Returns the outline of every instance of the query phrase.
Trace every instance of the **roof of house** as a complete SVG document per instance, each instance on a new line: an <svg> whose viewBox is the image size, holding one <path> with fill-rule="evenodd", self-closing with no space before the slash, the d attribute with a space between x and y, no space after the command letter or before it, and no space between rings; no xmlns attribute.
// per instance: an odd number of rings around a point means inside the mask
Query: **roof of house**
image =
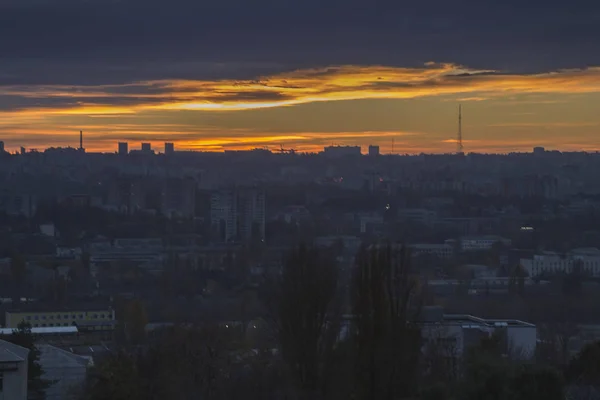
<svg viewBox="0 0 600 400"><path fill-rule="evenodd" d="M0 339L0 363L9 362L17 362L26 361L28 358L29 351L28 349Z"/></svg>

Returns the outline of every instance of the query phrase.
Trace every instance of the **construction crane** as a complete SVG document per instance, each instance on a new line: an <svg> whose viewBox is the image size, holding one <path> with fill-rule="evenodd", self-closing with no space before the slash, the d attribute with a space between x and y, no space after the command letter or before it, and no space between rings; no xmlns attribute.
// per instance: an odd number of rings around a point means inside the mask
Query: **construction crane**
<svg viewBox="0 0 600 400"><path fill-rule="evenodd" d="M294 154L296 153L296 149L290 148L288 149L284 148L282 144L281 144L279 149L275 150L282 154Z"/></svg>

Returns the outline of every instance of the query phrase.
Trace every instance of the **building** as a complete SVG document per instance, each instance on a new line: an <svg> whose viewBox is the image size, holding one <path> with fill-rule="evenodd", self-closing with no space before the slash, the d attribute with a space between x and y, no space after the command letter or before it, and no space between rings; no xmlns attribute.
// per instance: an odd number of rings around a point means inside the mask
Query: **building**
<svg viewBox="0 0 600 400"><path fill-rule="evenodd" d="M151 153L153 152L151 147L151 143L150 143L145 142L141 143L141 152L144 153Z"/></svg>
<svg viewBox="0 0 600 400"><path fill-rule="evenodd" d="M48 344L40 343L35 345L40 352L40 358L39 362L44 372L42 378L53 383L45 390L45 400L66 399L71 398L72 392L74 387L79 387L84 383L87 373L88 367L93 365L93 361L91 357L81 356Z"/></svg>
<svg viewBox="0 0 600 400"><path fill-rule="evenodd" d="M398 210L398 217L401 221L410 222L414 222L428 226L431 226L435 223L437 216L436 212L431 210L423 209L406 208Z"/></svg>
<svg viewBox="0 0 600 400"><path fill-rule="evenodd" d="M6 341L0 339L0 400L27 400L27 394L28 360L29 350Z"/></svg>
<svg viewBox="0 0 600 400"><path fill-rule="evenodd" d="M485 319L465 314L444 314L442 307L426 307L422 312L420 324L423 338L427 342L442 342L448 346L447 350L457 357L461 357L469 347L478 345L482 338L489 337L494 334L499 335L505 354L519 359L530 359L535 356L537 340L537 328L533 324L517 320L505 320Z"/></svg>
<svg viewBox="0 0 600 400"><path fill-rule="evenodd" d="M361 156L361 146L329 146L324 148L324 154L325 156L334 158L350 156Z"/></svg>
<svg viewBox="0 0 600 400"><path fill-rule="evenodd" d="M42 327L62 327L77 326L91 322L99 324L107 323L111 323L115 321L115 314L113 309L108 306L83 306L75 308L53 308L42 305L36 305L34 304L23 309L6 311L5 314L5 327L15 329L22 322L28 322L33 328Z"/></svg>
<svg viewBox="0 0 600 400"><path fill-rule="evenodd" d="M484 251L491 250L495 244L499 243L507 246L511 246L511 240L499 236L493 235L483 235L479 236L465 236L460 239L460 244L461 250L466 252L471 251Z"/></svg>
<svg viewBox="0 0 600 400"><path fill-rule="evenodd" d="M579 265L583 274L593 277L600 277L600 251L596 248L582 248L573 250L568 254L560 254L552 252L546 252L535 255L531 258L524 258L520 260L520 265L527 273L531 277L543 275L550 275L571 273L576 265Z"/></svg>
<svg viewBox="0 0 600 400"><path fill-rule="evenodd" d="M127 155L129 152L128 147L128 143L126 142L119 142L118 145L118 154L121 155Z"/></svg>
<svg viewBox="0 0 600 400"><path fill-rule="evenodd" d="M0 141L0 153L4 153L5 151L5 145L4 141Z"/></svg>
<svg viewBox="0 0 600 400"><path fill-rule="evenodd" d="M545 148L543 147L534 147L533 150L533 154L536 155L543 155L545 152Z"/></svg>
<svg viewBox="0 0 600 400"><path fill-rule="evenodd" d="M164 144L164 150L165 154L173 154L175 150L174 149L174 143L170 143L168 142Z"/></svg>
<svg viewBox="0 0 600 400"><path fill-rule="evenodd" d="M429 255L434 256L443 259L448 259L452 257L454 253L454 247L448 244L413 244L408 246L410 247L412 256Z"/></svg>
<svg viewBox="0 0 600 400"><path fill-rule="evenodd" d="M368 149L368 152L369 156L376 156L380 155L380 147L376 145L370 145Z"/></svg>
<svg viewBox="0 0 600 400"><path fill-rule="evenodd" d="M260 240L264 240L265 236L265 194L262 189L254 188L235 188L231 189L219 190L211 195L211 225L214 236L218 242L247 241L253 239Z"/></svg>

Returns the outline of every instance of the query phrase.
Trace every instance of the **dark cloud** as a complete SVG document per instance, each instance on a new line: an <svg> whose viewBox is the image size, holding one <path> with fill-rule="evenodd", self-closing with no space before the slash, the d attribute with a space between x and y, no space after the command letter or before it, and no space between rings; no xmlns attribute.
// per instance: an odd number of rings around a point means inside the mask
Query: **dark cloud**
<svg viewBox="0 0 600 400"><path fill-rule="evenodd" d="M600 64L597 44L600 39L600 1L512 0L489 2L473 0L406 2L391 0L372 2L364 0L221 0L217 1L187 0L1 0L0 12L0 84L98 84L174 78L197 79L245 79L291 69L344 64L373 64L415 66L431 60L461 63L476 68L493 68L523 72Z"/></svg>

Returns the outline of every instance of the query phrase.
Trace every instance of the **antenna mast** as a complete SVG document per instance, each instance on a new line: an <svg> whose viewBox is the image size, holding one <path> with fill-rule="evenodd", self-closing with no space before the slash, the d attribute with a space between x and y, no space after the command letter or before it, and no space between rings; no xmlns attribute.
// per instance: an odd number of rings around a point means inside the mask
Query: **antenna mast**
<svg viewBox="0 0 600 400"><path fill-rule="evenodd" d="M461 106L459 103L458 121L458 125L457 146L457 153L462 155L463 151L462 132L462 113Z"/></svg>

